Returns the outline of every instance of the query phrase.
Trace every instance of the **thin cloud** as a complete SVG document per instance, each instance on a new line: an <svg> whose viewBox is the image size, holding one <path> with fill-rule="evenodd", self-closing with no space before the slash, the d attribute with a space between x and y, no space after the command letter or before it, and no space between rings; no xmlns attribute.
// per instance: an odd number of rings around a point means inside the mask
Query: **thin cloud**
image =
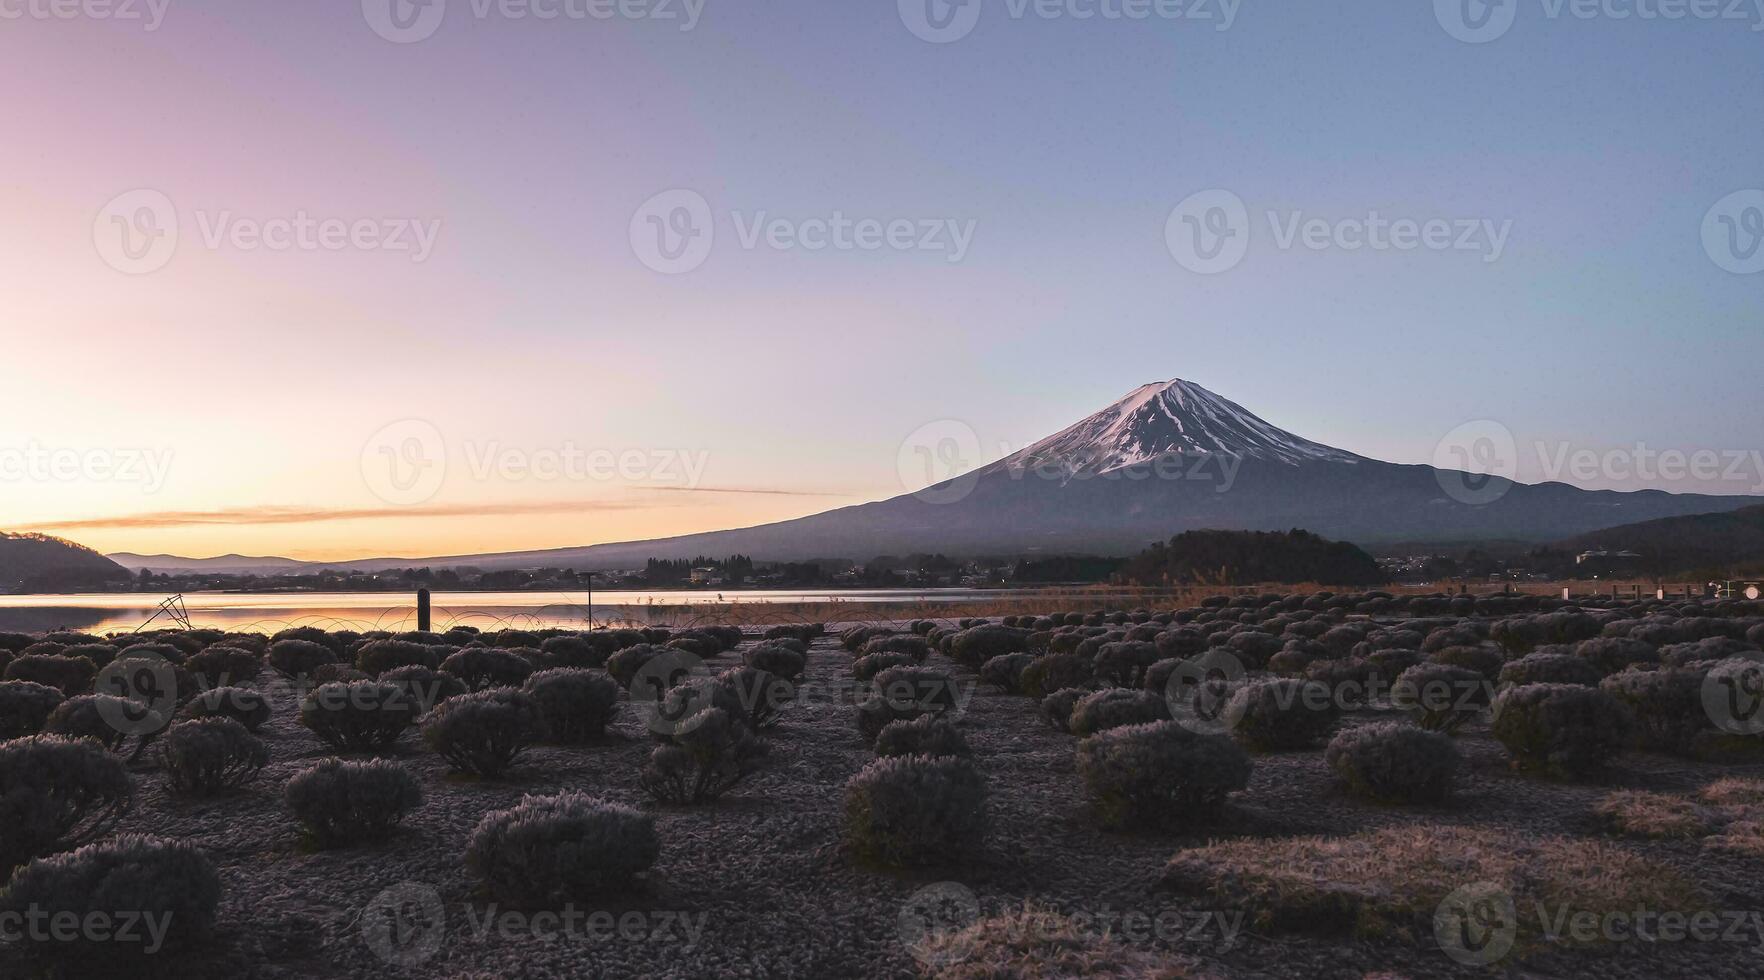
<svg viewBox="0 0 1764 980"><path fill-rule="evenodd" d="M840 492L758 488L676 486L651 486L631 488L646 491L684 493L743 494L818 497L829 497L850 496L851 494Z"/></svg>
<svg viewBox="0 0 1764 980"><path fill-rule="evenodd" d="M551 501L530 503L472 504L374 508L327 508L264 506L201 511L163 511L99 518L45 522L20 526L19 530L30 531L185 527L219 525L282 525L354 520L495 516L530 514L614 511L640 509L648 505L636 502L582 501Z"/></svg>

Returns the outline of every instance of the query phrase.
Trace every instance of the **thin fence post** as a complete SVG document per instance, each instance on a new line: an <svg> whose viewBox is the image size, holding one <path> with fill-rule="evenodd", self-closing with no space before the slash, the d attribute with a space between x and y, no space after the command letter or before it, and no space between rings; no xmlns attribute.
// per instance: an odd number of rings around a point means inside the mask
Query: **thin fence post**
<svg viewBox="0 0 1764 980"><path fill-rule="evenodd" d="M427 632L431 630L432 621L431 606L431 591L425 588L419 588L417 592L417 630Z"/></svg>

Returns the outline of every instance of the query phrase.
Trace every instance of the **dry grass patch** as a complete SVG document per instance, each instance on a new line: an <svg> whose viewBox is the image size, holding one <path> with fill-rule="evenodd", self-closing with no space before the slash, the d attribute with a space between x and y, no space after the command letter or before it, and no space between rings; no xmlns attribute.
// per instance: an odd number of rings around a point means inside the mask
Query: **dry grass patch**
<svg viewBox="0 0 1764 980"><path fill-rule="evenodd" d="M1721 833L1706 840L1703 845L1710 849L1748 857L1764 859L1764 823L1757 819L1743 819L1727 825Z"/></svg>
<svg viewBox="0 0 1764 980"><path fill-rule="evenodd" d="M1704 836L1714 830L1716 819L1708 808L1686 798L1639 791L1618 791L1607 796L1594 806L1594 813L1603 825L1613 832L1634 837L1658 839L1686 839Z"/></svg>
<svg viewBox="0 0 1764 980"><path fill-rule="evenodd" d="M1764 806L1764 780L1734 777L1719 779L1705 787L1699 794L1700 798L1710 804L1725 806Z"/></svg>
<svg viewBox="0 0 1764 980"><path fill-rule="evenodd" d="M1123 943L1106 933L1078 926L1069 917L1050 909L1025 904L1022 909L979 920L959 931L929 937L914 949L922 976L942 980L1038 980L1074 977L1151 978L1155 980L1182 980L1209 977L1189 960Z"/></svg>
<svg viewBox="0 0 1764 980"><path fill-rule="evenodd" d="M1609 842L1548 837L1527 839L1508 831L1454 827L1425 826L1384 829L1345 837L1305 837L1280 840L1236 840L1178 852L1165 869L1165 883L1185 894L1245 910L1259 928L1432 943L1435 916L1442 901L1459 887L1489 882L1513 898L1520 945L1533 945L1544 935L1538 909L1633 913L1637 909L1688 911L1709 907L1697 888L1676 870Z"/></svg>

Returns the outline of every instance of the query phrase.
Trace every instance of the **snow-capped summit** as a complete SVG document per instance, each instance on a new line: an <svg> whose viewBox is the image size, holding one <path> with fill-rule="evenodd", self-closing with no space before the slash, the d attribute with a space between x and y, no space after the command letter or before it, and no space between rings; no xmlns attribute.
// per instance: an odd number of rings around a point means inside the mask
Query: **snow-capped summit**
<svg viewBox="0 0 1764 980"><path fill-rule="evenodd" d="M1004 459L995 467L1008 470L1053 466L1071 474L1097 474L1139 464L1170 454L1212 454L1263 459L1293 464L1314 461L1358 464L1364 457L1313 442L1269 424L1247 410L1193 382L1177 379L1142 385L1117 402L1058 433Z"/></svg>

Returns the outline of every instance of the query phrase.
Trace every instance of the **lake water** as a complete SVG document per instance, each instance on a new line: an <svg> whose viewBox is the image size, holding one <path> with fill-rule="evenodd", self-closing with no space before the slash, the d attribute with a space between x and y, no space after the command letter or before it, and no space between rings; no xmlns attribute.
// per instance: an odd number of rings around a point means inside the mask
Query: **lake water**
<svg viewBox="0 0 1764 980"><path fill-rule="evenodd" d="M186 593L181 601L193 626L262 632L307 625L333 629L415 629L415 593ZM850 618L862 618L861 606L883 603L946 603L1046 593L1009 590L932 589L928 590L878 589L799 591L628 591L595 593L593 607L595 622L680 620L679 607L764 604L839 603L856 606ZM169 596L162 593L71 595L0 595L0 629L32 632L66 628L98 633L133 630L148 622ZM585 627L590 615L586 593L496 592L436 593L432 596L432 626L439 631L458 624L485 628ZM152 625L175 627L175 621L161 613ZM759 622L758 610L743 610L742 620Z"/></svg>

